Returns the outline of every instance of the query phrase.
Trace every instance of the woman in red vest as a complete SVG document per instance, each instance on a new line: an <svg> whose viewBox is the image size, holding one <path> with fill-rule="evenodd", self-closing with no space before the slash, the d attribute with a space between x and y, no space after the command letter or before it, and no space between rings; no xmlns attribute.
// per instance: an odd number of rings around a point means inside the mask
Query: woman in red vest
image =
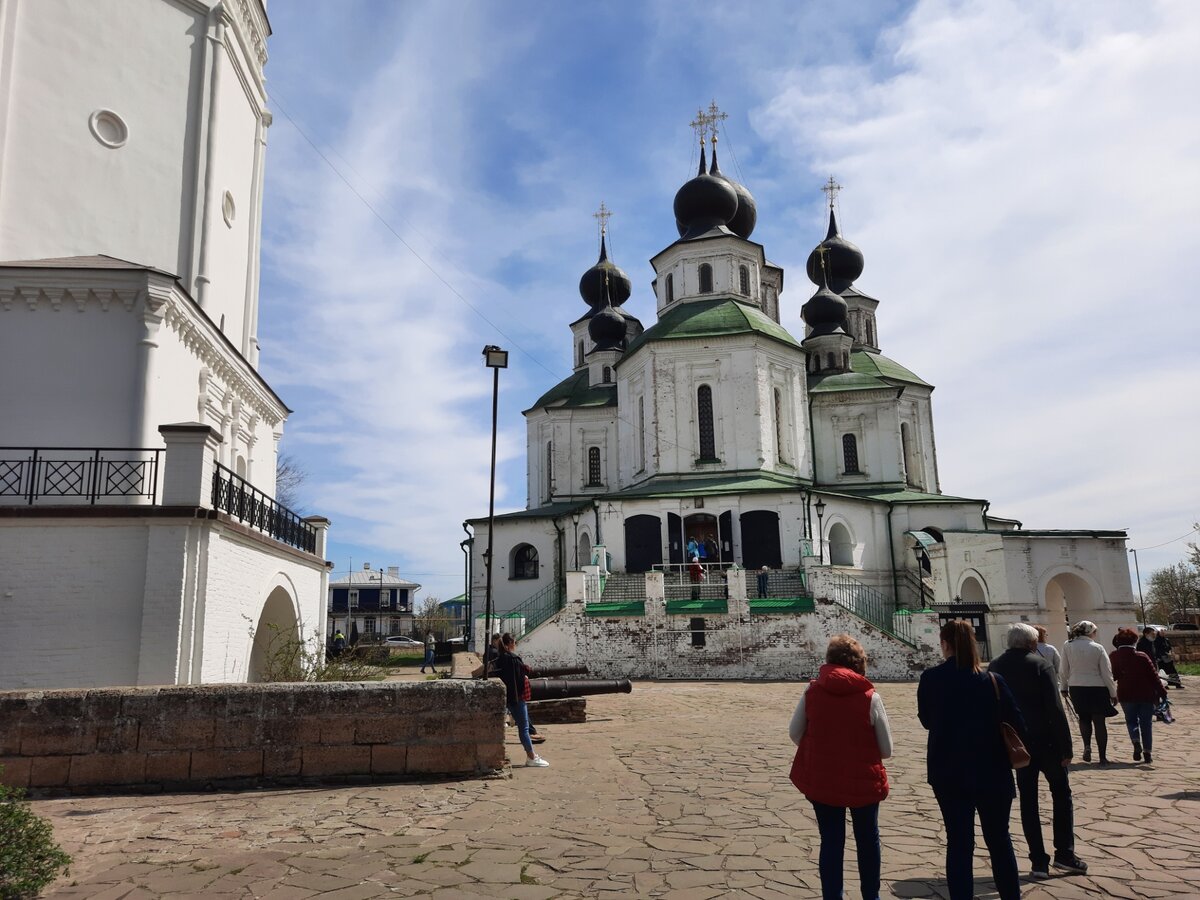
<svg viewBox="0 0 1200 900"><path fill-rule="evenodd" d="M892 738L884 705L866 676L866 653L857 641L845 634L833 636L827 648L826 663L800 700L790 724L790 735L797 748L790 779L813 805L821 838L819 866L823 900L842 898L846 812L849 808L857 850L859 875L863 900L879 900L881 860L878 821L879 803L889 795L888 779L882 760L892 755Z"/></svg>

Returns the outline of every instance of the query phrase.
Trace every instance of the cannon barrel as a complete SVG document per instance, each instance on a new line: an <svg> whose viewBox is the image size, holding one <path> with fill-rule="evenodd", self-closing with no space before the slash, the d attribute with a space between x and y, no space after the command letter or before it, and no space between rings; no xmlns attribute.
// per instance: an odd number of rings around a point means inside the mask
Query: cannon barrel
<svg viewBox="0 0 1200 900"><path fill-rule="evenodd" d="M540 678L558 678L566 676L583 675L589 675L589 667L583 666L572 667L568 666L562 667L534 667L535 675Z"/></svg>
<svg viewBox="0 0 1200 900"><path fill-rule="evenodd" d="M632 689L631 682L627 679L603 680L564 680L544 678L531 678L530 683L531 701L577 697L595 694L630 693Z"/></svg>

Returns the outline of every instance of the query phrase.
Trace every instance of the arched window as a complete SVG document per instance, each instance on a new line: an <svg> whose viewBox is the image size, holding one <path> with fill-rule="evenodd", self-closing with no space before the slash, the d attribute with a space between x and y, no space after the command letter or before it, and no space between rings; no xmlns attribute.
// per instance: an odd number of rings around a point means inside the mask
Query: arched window
<svg viewBox="0 0 1200 900"><path fill-rule="evenodd" d="M844 369L849 370L850 366L850 356L848 351L844 351L842 354L842 365Z"/></svg>
<svg viewBox="0 0 1200 900"><path fill-rule="evenodd" d="M917 486L921 485L919 461L912 442L910 430L908 423L901 423L902 454L905 466L906 484Z"/></svg>
<svg viewBox="0 0 1200 900"><path fill-rule="evenodd" d="M874 347L875 343L873 333L873 327L871 319L867 319L865 325L866 335L867 339L866 343Z"/></svg>
<svg viewBox="0 0 1200 900"><path fill-rule="evenodd" d="M510 580L525 579L536 579L538 575L538 554L536 548L528 544L519 544L513 550L510 557Z"/></svg>
<svg viewBox="0 0 1200 900"><path fill-rule="evenodd" d="M845 474L861 474L859 467L859 460L856 436L852 434L843 435L842 442Z"/></svg>
<svg viewBox="0 0 1200 900"><path fill-rule="evenodd" d="M827 367L830 371L837 367L835 353L827 353Z"/></svg>
<svg viewBox="0 0 1200 900"><path fill-rule="evenodd" d="M830 565L841 566L853 566L854 543L848 530L844 524L839 522L832 524L828 532L829 552Z"/></svg>
<svg viewBox="0 0 1200 900"><path fill-rule="evenodd" d="M576 366L582 366L584 362L584 341L579 341L577 349Z"/></svg>
<svg viewBox="0 0 1200 900"><path fill-rule="evenodd" d="M602 383L606 384L611 383L611 368L608 366L604 366L602 369Z"/></svg>
<svg viewBox="0 0 1200 900"><path fill-rule="evenodd" d="M713 274L711 265L704 263L699 266L699 293L711 293L713 290Z"/></svg>
<svg viewBox="0 0 1200 900"><path fill-rule="evenodd" d="M668 273L666 277L665 288L665 303L669 304L673 302L675 298L674 297L673 274Z"/></svg>
<svg viewBox="0 0 1200 900"><path fill-rule="evenodd" d="M781 402L781 393L779 389L774 389L773 393L774 407L774 415L776 454L778 462L785 463L784 452L783 429Z"/></svg>
<svg viewBox="0 0 1200 900"><path fill-rule="evenodd" d="M715 437L711 388L707 385L701 385L697 391L697 417L699 440L699 455L702 460L716 460L715 443Z"/></svg>
<svg viewBox="0 0 1200 900"><path fill-rule="evenodd" d="M750 296L750 287L749 270L745 265L739 267L739 282L740 290L743 295Z"/></svg>
<svg viewBox="0 0 1200 900"><path fill-rule="evenodd" d="M588 449L588 486L602 486L601 456L599 447L593 446Z"/></svg>

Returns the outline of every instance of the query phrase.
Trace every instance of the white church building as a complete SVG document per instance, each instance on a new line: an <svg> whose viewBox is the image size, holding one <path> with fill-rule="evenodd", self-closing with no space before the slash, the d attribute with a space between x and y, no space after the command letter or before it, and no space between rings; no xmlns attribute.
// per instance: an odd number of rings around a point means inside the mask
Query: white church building
<svg viewBox="0 0 1200 900"><path fill-rule="evenodd" d="M1007 623L1043 623L1061 645L1068 622L1090 617L1107 633L1135 620L1123 530L1029 530L991 513L989 500L945 494L939 476L930 383L882 353L885 340L875 317L882 301L857 288L865 257L839 233L831 178L828 233L809 256L806 275L815 287L801 308L806 334L795 337L781 323L785 273L752 238L758 210L749 191L720 172L714 136L709 169L702 137L699 173L679 189L673 205L679 236L651 259L657 321L647 328L621 309L633 286L608 256L602 227L600 260L583 274L579 288L588 311L570 325L574 370L526 409L528 502L525 510L495 517L492 592L495 609L524 621L526 653L599 665L600 670L641 672L644 660L709 657L713 662L680 670L706 676L789 673L754 657L802 645L815 653L832 631L850 626L896 638L899 655L917 647L910 618L921 609L927 625L957 617L971 618L987 652L999 652ZM473 612L484 612L488 519L469 519L474 531L470 577ZM613 573L591 588L569 575L593 562ZM707 571L703 585L691 585L685 568L696 555ZM757 573L768 569L767 597L757 598ZM593 650L599 645L625 662L604 664Z"/></svg>
<svg viewBox="0 0 1200 900"><path fill-rule="evenodd" d="M290 410L258 372L259 267L263 176L269 114L263 76L269 27L264 0L8 0L0 5L0 385L0 611L8 637L0 661L0 689L254 680L261 672L271 634L313 637L322 629L327 582L324 518L303 519L273 501L277 445Z"/></svg>

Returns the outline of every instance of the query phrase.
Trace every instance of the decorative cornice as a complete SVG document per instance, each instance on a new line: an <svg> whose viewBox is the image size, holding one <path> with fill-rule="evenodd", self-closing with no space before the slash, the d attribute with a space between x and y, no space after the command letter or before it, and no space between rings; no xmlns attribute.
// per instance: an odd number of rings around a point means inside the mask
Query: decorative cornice
<svg viewBox="0 0 1200 900"><path fill-rule="evenodd" d="M238 14L236 27L240 28L247 38L247 42L257 62L257 68L260 74L268 59L266 48L267 23L262 15L257 3L252 3L247 0L236 0Z"/></svg>

